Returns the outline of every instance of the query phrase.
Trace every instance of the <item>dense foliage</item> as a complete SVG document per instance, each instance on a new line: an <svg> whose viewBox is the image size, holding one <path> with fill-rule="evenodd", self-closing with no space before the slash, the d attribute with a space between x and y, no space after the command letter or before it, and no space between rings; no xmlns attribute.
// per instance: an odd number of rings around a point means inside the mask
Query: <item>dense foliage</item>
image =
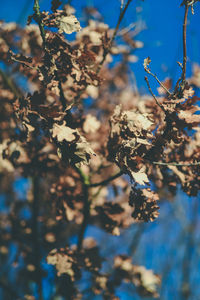
<svg viewBox="0 0 200 300"><path fill-rule="evenodd" d="M171 79L161 82L151 69L153 63L148 56L144 61L145 78L150 95L140 95L130 83L130 75L129 63L136 61L135 51L143 47L143 43L135 38L134 28L118 29L128 7L135 1L128 0L122 7L116 28L113 30L101 21L101 15L93 8L87 8L88 24L82 28L76 17L74 8L57 0L51 0L52 12L40 12L39 1L35 0L34 13L28 19L28 26L21 28L15 23L0 23L0 59L3 67L0 71L0 139L0 156L1 190L7 197L9 209L1 214L1 242L0 251L4 261L10 243L14 241L18 253L13 269L21 263L19 290L10 289L6 280L0 282L6 295L19 299L43 299L42 279L53 269L44 270L40 262L45 258L48 264L54 265L58 277L54 283L56 288L53 296L61 296L65 299L88 299L100 294L103 299L118 299L114 292L122 282L133 284L141 297L159 297L158 288L161 281L160 276L142 266L135 265L130 257L122 253L114 257L111 269L106 266L106 258L101 255L101 246L95 237L85 237L88 224L100 228L112 235L119 236L121 231L138 222L151 222L159 217L159 199L163 190L176 195L179 186L189 196L197 196L200 186L200 119L198 101L195 91L200 87L200 68L196 65L193 76L186 80L186 30L188 11L197 1L183 1L185 12L183 27L183 61L179 63L180 77L174 85ZM12 190L13 183L20 176L28 179L29 186L25 201L16 200ZM150 75L159 83L159 96L154 95L149 82ZM87 272L88 279L87 293L82 291L80 282ZM74 40L69 42L66 37L73 32L77 32ZM22 214L28 210L29 217L23 219ZM38 290L34 298L34 287ZM30 282L35 282L36 286L31 286ZM76 243L71 239L77 236ZM121 37L116 44L117 35Z"/></svg>

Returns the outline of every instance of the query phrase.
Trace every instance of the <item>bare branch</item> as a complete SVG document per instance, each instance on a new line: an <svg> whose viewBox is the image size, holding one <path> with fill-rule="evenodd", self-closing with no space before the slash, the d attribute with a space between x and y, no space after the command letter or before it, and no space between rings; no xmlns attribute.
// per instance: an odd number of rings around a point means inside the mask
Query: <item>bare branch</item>
<svg viewBox="0 0 200 300"><path fill-rule="evenodd" d="M157 74L152 73L149 68L145 68L145 71L153 77L154 77L161 87L164 89L168 96L171 96L172 94L170 92L158 78L156 75Z"/></svg>
<svg viewBox="0 0 200 300"><path fill-rule="evenodd" d="M149 83L149 81L147 77L148 76L145 76L145 80L147 84L149 91L156 102L157 105L162 109L165 114L166 114L164 107L159 103L154 93L153 93Z"/></svg>

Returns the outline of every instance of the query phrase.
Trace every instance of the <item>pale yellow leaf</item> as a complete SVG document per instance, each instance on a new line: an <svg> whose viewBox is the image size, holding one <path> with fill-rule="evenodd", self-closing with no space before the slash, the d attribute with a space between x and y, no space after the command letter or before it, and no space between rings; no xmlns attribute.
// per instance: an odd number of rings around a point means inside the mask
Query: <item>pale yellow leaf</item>
<svg viewBox="0 0 200 300"><path fill-rule="evenodd" d="M87 133L91 133L89 132L93 133L97 131L100 127L101 123L97 120L95 116L93 116L90 114L88 114L85 121L83 125L83 130Z"/></svg>
<svg viewBox="0 0 200 300"><path fill-rule="evenodd" d="M69 16L62 16L58 18L57 19L59 31L59 33L66 32L64 33L70 34L74 32L76 32L80 31L81 27L79 22L75 16L73 15Z"/></svg>
<svg viewBox="0 0 200 300"><path fill-rule="evenodd" d="M144 185L149 182L149 180L146 173L144 173L141 169L139 172L135 172L131 171L131 174L136 183L141 184L139 185Z"/></svg>
<svg viewBox="0 0 200 300"><path fill-rule="evenodd" d="M77 131L65 125L65 123L64 123L61 125L59 125L55 123L53 126L52 133L52 137L57 139L58 142L63 142L61 141L65 140L69 142L75 140Z"/></svg>

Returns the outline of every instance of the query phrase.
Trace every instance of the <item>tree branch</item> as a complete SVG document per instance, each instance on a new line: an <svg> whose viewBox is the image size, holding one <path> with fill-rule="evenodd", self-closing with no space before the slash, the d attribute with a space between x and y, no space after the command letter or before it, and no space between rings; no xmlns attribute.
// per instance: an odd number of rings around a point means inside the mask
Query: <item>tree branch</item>
<svg viewBox="0 0 200 300"><path fill-rule="evenodd" d="M185 85L186 72L187 54L186 33L187 25L187 21L188 15L189 5L187 1L184 2L185 8L184 18L183 25L183 61L182 66L180 63L182 69L182 73L180 78L177 81L174 91L174 95L176 95L178 91L179 87L181 87L181 88L180 92L182 93L183 89L184 91ZM180 83L181 81L181 85Z"/></svg>
<svg viewBox="0 0 200 300"><path fill-rule="evenodd" d="M146 72L154 78L155 78L155 79L163 89L164 89L168 96L171 96L171 93L170 92L158 78L155 74L151 72L149 68L146 67L144 68Z"/></svg>
<svg viewBox="0 0 200 300"><path fill-rule="evenodd" d="M104 185L106 185L111 181L123 175L123 172L121 171L116 174L112 176L107 179L97 183L93 183L89 184L89 187L96 187Z"/></svg>

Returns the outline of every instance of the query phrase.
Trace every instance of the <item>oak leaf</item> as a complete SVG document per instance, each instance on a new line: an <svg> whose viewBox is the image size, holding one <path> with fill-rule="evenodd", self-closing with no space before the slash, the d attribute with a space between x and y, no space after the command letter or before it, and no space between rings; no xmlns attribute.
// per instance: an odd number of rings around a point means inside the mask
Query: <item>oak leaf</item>
<svg viewBox="0 0 200 300"><path fill-rule="evenodd" d="M90 145L82 135L80 138L80 140L76 145L76 149L74 153L77 157L78 155L79 160L80 161L76 162L76 166L79 167L83 164L88 164L89 158L90 160L91 155L96 155L95 153L90 146Z"/></svg>
<svg viewBox="0 0 200 300"><path fill-rule="evenodd" d="M140 172L135 172L131 171L131 175L135 181L137 183L141 185L144 185L149 182L149 180L146 173L145 173L142 168L141 170L138 171Z"/></svg>
<svg viewBox="0 0 200 300"><path fill-rule="evenodd" d="M200 110L200 107L196 106L192 106L190 107L186 109L188 110L180 110L178 114L179 118L184 120L186 123L190 125L199 123L200 121L200 115L198 114L193 114L196 112Z"/></svg>
<svg viewBox="0 0 200 300"><path fill-rule="evenodd" d="M72 268L73 263L73 259L69 256L63 253L58 253L56 249L53 249L49 254L47 257L47 263L50 264L55 265L55 266L57 270L57 275L60 276L65 273L66 274L68 274L74 281L74 272Z"/></svg>
<svg viewBox="0 0 200 300"><path fill-rule="evenodd" d="M83 128L84 132L88 133L92 133L96 132L99 128L101 124L96 118L97 117L90 115L92 114L88 114L83 125Z"/></svg>
<svg viewBox="0 0 200 300"><path fill-rule="evenodd" d="M150 295L156 298L159 296L157 292L157 289L160 284L161 281L159 276L155 274L154 274L152 270L148 270L143 266L138 266L134 265L133 267L133 271L134 275L133 278L133 282L136 286L137 287L141 289L141 288L145 290L144 292L148 293ZM140 280L137 279L140 278Z"/></svg>
<svg viewBox="0 0 200 300"><path fill-rule="evenodd" d="M63 33L64 32L68 34L72 34L71 33L80 31L81 27L79 22L75 16L73 15L69 16L62 16L58 18L57 17L57 22L59 30L59 33Z"/></svg>
<svg viewBox="0 0 200 300"><path fill-rule="evenodd" d="M65 121L62 125L59 125L55 123L53 126L52 133L52 137L57 139L58 142L63 142L64 140L70 142L72 142L76 137L77 131L67 126L66 125Z"/></svg>
<svg viewBox="0 0 200 300"><path fill-rule="evenodd" d="M143 65L145 70L148 70L149 66L149 65L151 62L151 61L150 57L148 57L144 59Z"/></svg>

